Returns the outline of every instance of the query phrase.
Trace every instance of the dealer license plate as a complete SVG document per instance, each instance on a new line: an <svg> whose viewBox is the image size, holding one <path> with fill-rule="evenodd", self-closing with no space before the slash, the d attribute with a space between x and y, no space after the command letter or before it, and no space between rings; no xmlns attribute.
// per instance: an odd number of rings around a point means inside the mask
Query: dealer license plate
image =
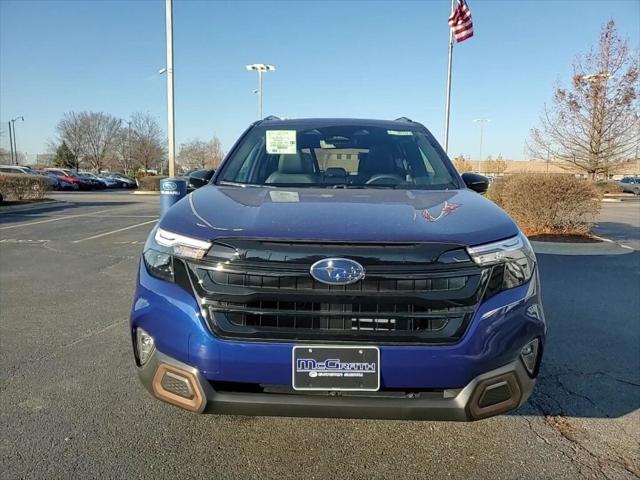
<svg viewBox="0 0 640 480"><path fill-rule="evenodd" d="M292 385L295 390L365 391L377 391L380 387L380 352L377 346L320 346L314 345L304 346L293 346L292 357Z"/></svg>

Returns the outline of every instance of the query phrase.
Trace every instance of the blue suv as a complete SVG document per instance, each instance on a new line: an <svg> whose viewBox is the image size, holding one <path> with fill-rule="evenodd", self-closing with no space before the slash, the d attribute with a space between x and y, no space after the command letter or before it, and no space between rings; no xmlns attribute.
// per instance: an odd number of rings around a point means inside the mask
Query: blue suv
<svg viewBox="0 0 640 480"><path fill-rule="evenodd" d="M546 330L535 256L528 241L507 214L482 196L488 181L480 175L458 174L436 140L424 126L410 120L308 119L286 120L270 117L252 124L236 143L208 185L198 189L172 206L149 235L140 263L130 325L137 368L143 384L156 398L191 411L229 414L472 421L510 411L524 403L532 392L541 360Z"/></svg>

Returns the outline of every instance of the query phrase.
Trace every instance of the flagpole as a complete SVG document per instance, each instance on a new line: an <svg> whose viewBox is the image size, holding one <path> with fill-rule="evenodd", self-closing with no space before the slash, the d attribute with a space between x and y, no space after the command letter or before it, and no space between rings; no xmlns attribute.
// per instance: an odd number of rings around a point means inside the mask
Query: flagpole
<svg viewBox="0 0 640 480"><path fill-rule="evenodd" d="M452 69L453 45L454 42L453 31L450 27L449 31L448 64L448 71L446 93L445 123L444 134L444 149L448 154L449 138L449 131L450 109L451 91ZM451 14L453 14L456 0L451 0Z"/></svg>

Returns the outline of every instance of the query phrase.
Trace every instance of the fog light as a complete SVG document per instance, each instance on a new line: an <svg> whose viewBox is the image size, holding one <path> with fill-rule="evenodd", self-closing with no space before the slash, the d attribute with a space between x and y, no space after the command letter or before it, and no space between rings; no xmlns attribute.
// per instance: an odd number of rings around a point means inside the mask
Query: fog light
<svg viewBox="0 0 640 480"><path fill-rule="evenodd" d="M537 338L526 344L522 349L520 356L525 367L527 371L530 375L533 375L536 365L538 356L539 348L539 340Z"/></svg>
<svg viewBox="0 0 640 480"><path fill-rule="evenodd" d="M136 328L136 335L138 358L141 365L143 365L147 362L154 350L154 338L141 328Z"/></svg>

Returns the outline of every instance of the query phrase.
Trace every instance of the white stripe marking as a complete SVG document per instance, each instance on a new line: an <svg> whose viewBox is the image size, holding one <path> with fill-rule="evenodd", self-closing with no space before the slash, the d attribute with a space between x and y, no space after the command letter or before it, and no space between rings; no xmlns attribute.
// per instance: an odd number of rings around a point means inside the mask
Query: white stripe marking
<svg viewBox="0 0 640 480"><path fill-rule="evenodd" d="M99 238L106 236L124 231L149 224L157 222L158 218L152 220L129 226L111 231L106 232L81 239L73 241L72 243L78 243Z"/></svg>
<svg viewBox="0 0 640 480"><path fill-rule="evenodd" d="M94 212L86 214L82 214L63 216L58 217L50 219L26 223L15 225L0 227L0 230L4 230L34 225L53 222L68 219L81 217L85 217L95 215L106 212L110 211L112 210L102 210L100 211Z"/></svg>

